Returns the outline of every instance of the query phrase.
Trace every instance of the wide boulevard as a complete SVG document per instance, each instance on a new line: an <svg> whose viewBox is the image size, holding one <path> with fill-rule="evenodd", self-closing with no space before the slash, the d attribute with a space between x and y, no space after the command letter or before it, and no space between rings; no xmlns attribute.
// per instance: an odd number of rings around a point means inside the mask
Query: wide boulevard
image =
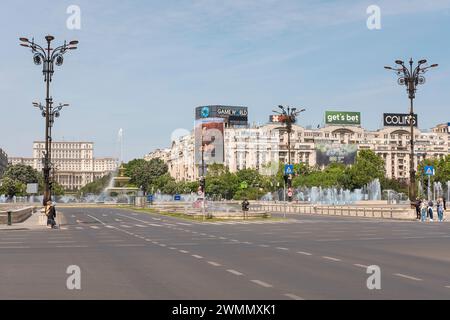
<svg viewBox="0 0 450 320"><path fill-rule="evenodd" d="M211 222L205 223L122 209L104 208L61 208L62 224L60 229L0 231L0 299L276 299L450 299L450 223L428 223L327 216L289 215L286 220ZM381 289L368 290L367 279L372 275L367 272L367 266L379 266L381 273ZM68 266L79 266L81 290L68 290Z"/></svg>

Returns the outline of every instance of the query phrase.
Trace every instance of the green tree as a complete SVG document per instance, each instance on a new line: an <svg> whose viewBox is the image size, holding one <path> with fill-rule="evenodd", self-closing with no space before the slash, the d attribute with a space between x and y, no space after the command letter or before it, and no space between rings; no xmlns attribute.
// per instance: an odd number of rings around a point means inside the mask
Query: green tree
<svg viewBox="0 0 450 320"><path fill-rule="evenodd" d="M381 180L385 177L385 165L383 159L371 150L361 150L358 154L354 165L346 168L345 172L340 180L340 184L346 188L352 190L356 189L361 188L370 182L377 178Z"/></svg>
<svg viewBox="0 0 450 320"><path fill-rule="evenodd" d="M5 195L10 199L14 197L15 196L20 196L25 195L26 189L26 185L18 180L13 179L9 177L3 177L2 182L0 188L0 194L4 194Z"/></svg>
<svg viewBox="0 0 450 320"><path fill-rule="evenodd" d="M135 160L127 164L125 174L132 179L129 181L134 185L138 187L142 187L143 192L147 192L153 186L157 183L157 179L163 176L168 172L168 168L166 164L160 159L153 159L147 162L147 161L140 159Z"/></svg>
<svg viewBox="0 0 450 320"><path fill-rule="evenodd" d="M38 171L34 169L30 166L27 166L22 164L18 164L16 165L12 165L8 166L4 174L4 178L10 178L10 179L18 181L26 185L26 184L33 183L38 183L39 181L39 175Z"/></svg>

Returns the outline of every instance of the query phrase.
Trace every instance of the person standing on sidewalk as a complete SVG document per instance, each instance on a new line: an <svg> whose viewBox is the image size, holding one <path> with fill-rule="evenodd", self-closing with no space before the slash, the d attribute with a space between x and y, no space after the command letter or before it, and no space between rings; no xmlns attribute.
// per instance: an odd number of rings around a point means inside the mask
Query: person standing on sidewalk
<svg viewBox="0 0 450 320"><path fill-rule="evenodd" d="M439 199L437 203L437 209L438 217L438 221L441 222L443 221L443 213L444 211L443 202Z"/></svg>
<svg viewBox="0 0 450 320"><path fill-rule="evenodd" d="M52 202L52 201L49 200L45 208L45 213L47 217L47 227L50 228L56 228L56 221L55 223L56 215L56 211L55 207Z"/></svg>
<svg viewBox="0 0 450 320"><path fill-rule="evenodd" d="M433 222L433 207L434 205L432 200L429 200L428 205L428 209L429 221L432 222Z"/></svg>
<svg viewBox="0 0 450 320"><path fill-rule="evenodd" d="M416 218L418 221L421 217L421 200L417 198L415 202L416 214Z"/></svg>
<svg viewBox="0 0 450 320"><path fill-rule="evenodd" d="M424 222L426 221L427 215L427 206L426 201L424 198L421 203L421 221Z"/></svg>

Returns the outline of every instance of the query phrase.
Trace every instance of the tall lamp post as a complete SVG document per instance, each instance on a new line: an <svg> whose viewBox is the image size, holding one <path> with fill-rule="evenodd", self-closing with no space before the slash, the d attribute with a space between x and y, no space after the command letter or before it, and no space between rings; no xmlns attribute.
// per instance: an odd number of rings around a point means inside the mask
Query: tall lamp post
<svg viewBox="0 0 450 320"><path fill-rule="evenodd" d="M297 108L292 108L288 106L286 107L279 105L280 111L274 110L272 111L277 114L278 120L279 122L284 124L288 135L288 165L291 165L291 141L292 125L296 123L298 115L307 110L305 109L297 110ZM285 181L287 184L288 190L291 190L292 186L292 175L285 176ZM289 195L289 201L292 201L292 197ZM284 190L284 197L286 196L286 192Z"/></svg>
<svg viewBox="0 0 450 320"><path fill-rule="evenodd" d="M427 60L423 59L419 61L416 67L413 67L414 61L410 59L408 68L402 60L396 60L397 67L384 66L385 69L394 71L398 76L398 84L406 86L408 95L410 102L409 122L410 128L410 173L409 196L411 202L416 200L416 189L414 155L414 103L415 95L418 85L424 84L426 80L423 74L427 72L431 68L437 67L439 64L433 64L429 66L426 66Z"/></svg>
<svg viewBox="0 0 450 320"><path fill-rule="evenodd" d="M35 43L33 38L31 41L26 38L20 38L21 46L30 48L33 55L33 60L36 65L43 65L44 82L46 83L46 96L45 115L44 112L44 107L42 107L43 115L45 118L45 148L43 174L44 174L44 191L43 204L45 205L51 199L50 188L50 163L51 159L50 140L50 135L52 115L51 116L52 106L52 99L50 96L50 85L54 72L54 65L61 66L64 61L63 55L69 51L77 49L78 41L74 40L68 43L65 41L63 45L53 48L51 47L51 43L55 38L48 34L45 38L47 45L45 48Z"/></svg>

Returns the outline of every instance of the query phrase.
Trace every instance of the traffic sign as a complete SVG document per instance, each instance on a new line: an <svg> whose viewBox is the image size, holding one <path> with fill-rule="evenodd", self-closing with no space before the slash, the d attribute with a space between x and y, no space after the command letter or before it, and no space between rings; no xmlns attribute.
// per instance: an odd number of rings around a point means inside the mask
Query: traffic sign
<svg viewBox="0 0 450 320"><path fill-rule="evenodd" d="M424 170L425 175L432 176L436 175L435 174L435 170L433 166L426 166L425 165Z"/></svg>
<svg viewBox="0 0 450 320"><path fill-rule="evenodd" d="M292 197L293 195L293 191L294 190L290 189L288 191L288 197Z"/></svg>
<svg viewBox="0 0 450 320"><path fill-rule="evenodd" d="M285 165L285 170L284 168L285 175L295 174L294 173L294 166L292 165Z"/></svg>
<svg viewBox="0 0 450 320"><path fill-rule="evenodd" d="M181 195L175 195L174 197L174 201L181 201Z"/></svg>
<svg viewBox="0 0 450 320"><path fill-rule="evenodd" d="M147 198L148 203L149 202L153 202L153 195L148 195Z"/></svg>

